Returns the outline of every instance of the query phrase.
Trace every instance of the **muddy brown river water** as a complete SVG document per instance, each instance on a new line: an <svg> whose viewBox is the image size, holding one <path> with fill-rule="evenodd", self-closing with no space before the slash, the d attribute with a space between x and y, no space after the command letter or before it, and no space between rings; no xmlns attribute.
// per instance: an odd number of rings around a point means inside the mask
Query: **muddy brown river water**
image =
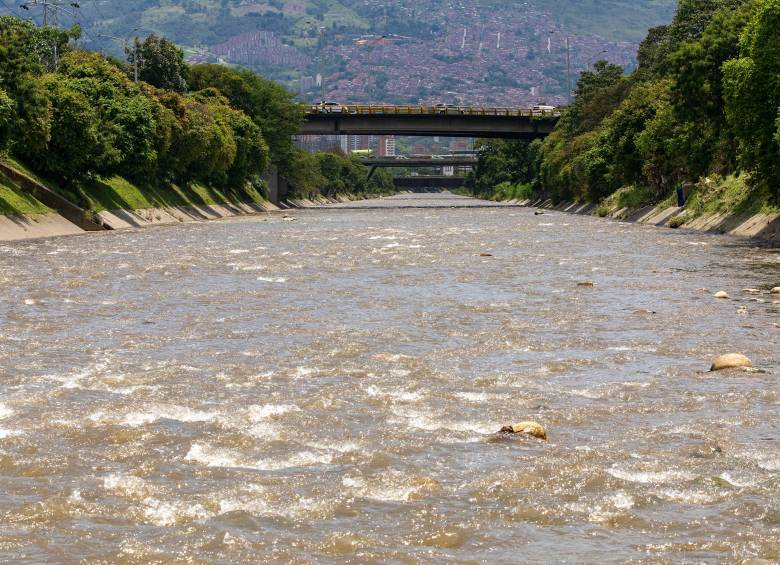
<svg viewBox="0 0 780 565"><path fill-rule="evenodd" d="M442 208L471 202L447 195L383 199L385 209L304 211L278 215L0 245L0 561L18 563L248 563L253 562L498 563L767 563L780 561L780 308L767 290L780 284L780 253L745 241L555 213L538 216L523 208ZM714 356L731 351L746 353L763 372L706 372ZM546 425L550 440L496 437L500 426L530 419ZM714 300L717 290L727 290L732 300Z"/></svg>

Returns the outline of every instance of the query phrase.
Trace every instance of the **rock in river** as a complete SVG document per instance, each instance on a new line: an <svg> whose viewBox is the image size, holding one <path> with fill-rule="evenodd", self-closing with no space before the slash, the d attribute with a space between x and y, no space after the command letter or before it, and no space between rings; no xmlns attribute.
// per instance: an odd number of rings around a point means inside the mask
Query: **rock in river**
<svg viewBox="0 0 780 565"><path fill-rule="evenodd" d="M771 289L770 293L773 294L780 294L780 287L775 287Z"/></svg>
<svg viewBox="0 0 780 565"><path fill-rule="evenodd" d="M735 353L718 356L713 362L710 370L713 371L736 368L752 368L752 363L749 358L741 354Z"/></svg>
<svg viewBox="0 0 780 565"><path fill-rule="evenodd" d="M540 423L529 421L525 421L511 426L503 426L500 432L505 433L520 434L527 435L547 441L547 436L545 428Z"/></svg>
<svg viewBox="0 0 780 565"><path fill-rule="evenodd" d="M715 294L714 293L714 298L721 299L728 299L731 297L724 291L720 291Z"/></svg>

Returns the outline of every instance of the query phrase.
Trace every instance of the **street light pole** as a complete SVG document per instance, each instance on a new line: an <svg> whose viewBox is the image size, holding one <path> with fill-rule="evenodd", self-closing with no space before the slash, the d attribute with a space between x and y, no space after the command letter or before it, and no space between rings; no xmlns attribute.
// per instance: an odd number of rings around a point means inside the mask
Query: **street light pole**
<svg viewBox="0 0 780 565"><path fill-rule="evenodd" d="M570 105L572 99L572 93L571 70L571 43L570 36L566 35L565 39L566 57L566 77L567 99ZM550 35L548 38L548 48L549 50L551 36L556 33L555 30L550 30Z"/></svg>
<svg viewBox="0 0 780 565"><path fill-rule="evenodd" d="M324 105L325 99L325 85L324 52L324 33L326 28L323 26L319 27L320 36L319 61L319 71L321 87L321 101Z"/></svg>
<svg viewBox="0 0 780 565"><path fill-rule="evenodd" d="M571 67L570 44L570 39L567 34L566 41L567 63L567 96L569 104L571 104L572 98L571 71Z"/></svg>

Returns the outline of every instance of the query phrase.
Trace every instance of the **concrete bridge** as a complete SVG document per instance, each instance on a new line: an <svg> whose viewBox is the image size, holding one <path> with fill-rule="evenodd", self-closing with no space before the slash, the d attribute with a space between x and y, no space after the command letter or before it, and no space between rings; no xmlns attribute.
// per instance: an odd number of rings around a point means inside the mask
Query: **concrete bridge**
<svg viewBox="0 0 780 565"><path fill-rule="evenodd" d="M412 176L408 177L397 177L393 178L395 187L399 190L408 190L412 192L427 192L436 191L444 189L460 188L465 185L465 178L453 176Z"/></svg>
<svg viewBox="0 0 780 565"><path fill-rule="evenodd" d="M560 115L556 110L524 109L438 105L433 107L411 106L371 106L324 104L310 107L307 111L304 125L300 133L304 135L373 135L430 136L535 139L551 134Z"/></svg>
<svg viewBox="0 0 780 565"><path fill-rule="evenodd" d="M423 168L442 169L445 167L475 167L479 161L477 157L461 156L448 156L441 158L373 158L361 159L360 162L369 168L368 180L372 178L377 168Z"/></svg>
<svg viewBox="0 0 780 565"><path fill-rule="evenodd" d="M460 156L448 156L440 158L365 158L359 160L362 164L369 167L388 168L438 168L451 166L454 167L475 167L478 163L478 157Z"/></svg>

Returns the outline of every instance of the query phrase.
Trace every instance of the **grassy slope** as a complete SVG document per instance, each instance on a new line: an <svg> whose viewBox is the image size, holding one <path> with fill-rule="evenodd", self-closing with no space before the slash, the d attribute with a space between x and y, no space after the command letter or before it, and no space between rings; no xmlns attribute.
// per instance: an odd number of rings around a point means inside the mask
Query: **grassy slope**
<svg viewBox="0 0 780 565"><path fill-rule="evenodd" d="M33 197L23 192L4 176L0 173L0 215L44 214L53 211Z"/></svg>
<svg viewBox="0 0 780 565"><path fill-rule="evenodd" d="M238 193L225 191L195 183L182 186L171 184L146 184L134 183L121 177L99 178L83 184L77 188L66 189L56 182L33 173L28 167L16 160L8 158L5 162L51 189L56 191L83 208L97 212L116 209L140 209L177 206L222 204L241 201L258 203L263 201L262 195L253 189Z"/></svg>
<svg viewBox="0 0 780 565"><path fill-rule="evenodd" d="M761 213L769 214L780 213L780 206L772 202L769 191L762 187L755 188L748 185L746 176L731 175L724 178L705 178L690 190L684 209L680 212L680 219L687 223L700 216L718 214L745 216ZM621 188L601 202L598 209L599 215L606 216L623 210L619 217L624 217L641 208L651 205L651 194L642 187L631 186ZM671 194L655 206L658 210L676 206L676 194Z"/></svg>

